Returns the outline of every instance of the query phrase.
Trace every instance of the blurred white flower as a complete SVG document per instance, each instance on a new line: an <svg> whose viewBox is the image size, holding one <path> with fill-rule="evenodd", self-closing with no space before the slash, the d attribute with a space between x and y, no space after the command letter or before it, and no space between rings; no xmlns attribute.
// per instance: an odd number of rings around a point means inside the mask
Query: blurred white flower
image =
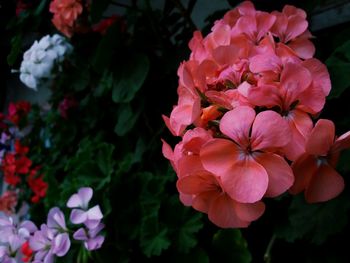
<svg viewBox="0 0 350 263"><path fill-rule="evenodd" d="M68 54L72 52L73 48L68 42L65 38L57 34L53 35L54 36L47 35L42 38L38 41L35 41L31 47L24 53L23 58L20 69L20 80L28 87L32 89L37 90L38 86L48 81L54 77L55 70L59 70L58 64L62 62Z"/></svg>

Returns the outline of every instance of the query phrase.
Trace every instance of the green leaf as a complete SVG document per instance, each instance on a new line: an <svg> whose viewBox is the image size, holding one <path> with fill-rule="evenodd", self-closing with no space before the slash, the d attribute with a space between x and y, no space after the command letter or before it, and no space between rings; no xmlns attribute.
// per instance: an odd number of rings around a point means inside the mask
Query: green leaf
<svg viewBox="0 0 350 263"><path fill-rule="evenodd" d="M348 214L350 207L349 197L347 193L343 193L342 195L334 199L324 203L314 204L310 204L306 203L302 194L295 197L294 198L289 208L289 220L288 224L278 226L275 231L277 236L289 242L293 242L299 239L306 239L316 244L320 244L327 240L327 238L333 234L340 232L346 225L348 221Z"/></svg>
<svg viewBox="0 0 350 263"><path fill-rule="evenodd" d="M130 104L125 104L120 106L118 114L118 119L114 129L115 133L120 136L123 136L131 130L134 126L139 116L140 112L133 112L132 108L131 108Z"/></svg>
<svg viewBox="0 0 350 263"><path fill-rule="evenodd" d="M166 227L159 232L155 235L154 236L152 232L152 236L148 238L147 235L149 233L143 233L143 238L142 238L140 243L141 247L143 250L144 254L148 257L155 256L159 256L162 252L162 251L166 249L170 246L171 242L167 236L167 231Z"/></svg>
<svg viewBox="0 0 350 263"><path fill-rule="evenodd" d="M179 263L177 262L186 263L210 263L209 258L207 254L203 249L199 248L194 248L196 249L191 250L191 252L186 254L176 253L173 257L169 259L170 262Z"/></svg>
<svg viewBox="0 0 350 263"><path fill-rule="evenodd" d="M227 262L244 263L248 263L252 261L252 258L247 246L247 242L243 237L240 230L236 229L225 229L217 231L213 238L213 245L215 261L214 259L213 262Z"/></svg>
<svg viewBox="0 0 350 263"><path fill-rule="evenodd" d="M332 89L328 99L337 98L348 88L350 87L350 41L348 41L336 49L330 57L326 60L326 64L330 73L332 84Z"/></svg>
<svg viewBox="0 0 350 263"><path fill-rule="evenodd" d="M110 71L106 70L103 73L103 75L97 87L94 91L94 96L96 97L100 97L112 89L114 80L113 75Z"/></svg>
<svg viewBox="0 0 350 263"><path fill-rule="evenodd" d="M115 148L113 145L109 144L101 144L97 153L97 163L100 169L105 176L109 176L112 174L115 162L113 159L113 152Z"/></svg>
<svg viewBox="0 0 350 263"><path fill-rule="evenodd" d="M9 65L9 66L13 66L15 63L18 57L21 52L22 42L22 36L23 35L19 34L15 36L11 39L11 50L8 56L7 57L7 61Z"/></svg>
<svg viewBox="0 0 350 263"><path fill-rule="evenodd" d="M93 24L99 22L104 12L107 8L110 2L109 0L93 0L91 4L91 12L90 10L91 21Z"/></svg>
<svg viewBox="0 0 350 263"><path fill-rule="evenodd" d="M184 253L188 253L190 249L196 246L197 244L197 239L195 235L203 226L203 224L201 220L202 218L202 214L198 213L197 213L191 216L183 225L182 223L181 227L178 233L178 248L179 252Z"/></svg>
<svg viewBox="0 0 350 263"><path fill-rule="evenodd" d="M41 0L40 4L37 7L34 12L34 15L37 16L41 15L41 14L45 8L48 1L49 0Z"/></svg>
<svg viewBox="0 0 350 263"><path fill-rule="evenodd" d="M95 71L101 74L103 73L105 69L109 66L113 58L113 53L115 48L116 49L117 48L121 41L120 32L120 28L118 23L114 23L113 25L108 28L107 32L100 41L97 47L95 54L93 55L91 63Z"/></svg>
<svg viewBox="0 0 350 263"><path fill-rule="evenodd" d="M150 67L148 57L142 54L138 54L131 57L123 66L123 68L120 73L119 80L114 85L112 94L112 98L115 103L122 103L129 102L133 100L137 92L142 86L147 76Z"/></svg>

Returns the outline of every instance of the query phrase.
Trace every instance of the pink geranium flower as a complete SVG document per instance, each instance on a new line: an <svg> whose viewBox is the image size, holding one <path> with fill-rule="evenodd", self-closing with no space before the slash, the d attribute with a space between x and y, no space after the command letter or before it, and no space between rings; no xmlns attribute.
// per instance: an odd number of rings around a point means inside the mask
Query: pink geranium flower
<svg viewBox="0 0 350 263"><path fill-rule="evenodd" d="M231 111L227 112L220 121L220 131L230 139L215 138L211 140L202 147L200 155L204 168L216 175L221 177L223 187L230 197L238 202L247 203L254 203L262 199L263 195L270 196L276 196L284 192L293 184L294 178L292 171L287 162L280 156L276 153L290 141L290 132L289 128L280 115L272 111L267 111L256 114L252 108L244 106L240 106Z"/></svg>
<svg viewBox="0 0 350 263"><path fill-rule="evenodd" d="M74 30L74 24L78 17L83 11L83 7L81 1L82 0L53 0L50 5L50 12L54 14L52 21L56 28L61 32L68 37L72 37Z"/></svg>
<svg viewBox="0 0 350 263"><path fill-rule="evenodd" d="M332 121L324 119L320 119L316 124L312 131L306 144L306 152L298 158L292 165L295 176L295 182L289 191L293 194L297 194L305 190L305 198L310 203L321 202L329 200L335 197L341 193L344 187L344 179L338 174L334 168L337 163L340 151L350 148L350 131L337 138L335 136L335 127Z"/></svg>
<svg viewBox="0 0 350 263"><path fill-rule="evenodd" d="M207 213L210 220L215 224L223 228L246 227L253 221L260 217L263 213L265 209L265 205L261 202L257 202L252 204L246 204L240 203L234 200L224 191L219 178L204 170L199 170L177 180L177 186L179 191L189 195L194 195L192 206L197 210L204 213Z"/></svg>
<svg viewBox="0 0 350 263"><path fill-rule="evenodd" d="M314 55L315 51L315 47L309 39L311 36L310 32L307 30L308 24L306 19L307 15L304 11L293 6L286 5L281 12L275 11L271 13L276 17L276 21L271 30L274 35L278 37L281 42L280 46L281 45L286 45L294 52L299 56L304 59L310 58Z"/></svg>

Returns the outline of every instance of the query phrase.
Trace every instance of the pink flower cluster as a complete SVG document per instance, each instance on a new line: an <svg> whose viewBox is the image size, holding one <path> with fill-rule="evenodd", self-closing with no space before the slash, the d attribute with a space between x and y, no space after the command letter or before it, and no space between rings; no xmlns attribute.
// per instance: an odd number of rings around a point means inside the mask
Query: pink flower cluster
<svg viewBox="0 0 350 263"><path fill-rule="evenodd" d="M52 22L58 30L64 34L65 36L70 37L73 35L75 28L75 24L78 17L83 11L83 6L81 0L53 0L50 4L50 12L54 14L53 19L52 17Z"/></svg>
<svg viewBox="0 0 350 263"><path fill-rule="evenodd" d="M305 11L288 5L281 11L269 13L255 10L253 4L247 1L225 14L223 19L216 21L211 33L204 37L197 31L188 45L192 51L189 60L182 63L179 68L178 104L174 107L169 117L163 116L165 123L174 136L181 136L182 140L173 149L163 140L163 154L171 163L178 176L177 186L181 201L186 205L207 214L212 223L224 228L233 227L246 227L261 216L265 209L262 198L279 196L289 190L293 195L304 191L307 202L327 201L337 196L344 188L344 180L334 169L341 150L350 147L350 131L336 139L334 125L331 121L321 119L314 125L314 119L324 107L326 96L330 93L331 85L329 75L325 65L313 57L315 49L312 43Z"/></svg>

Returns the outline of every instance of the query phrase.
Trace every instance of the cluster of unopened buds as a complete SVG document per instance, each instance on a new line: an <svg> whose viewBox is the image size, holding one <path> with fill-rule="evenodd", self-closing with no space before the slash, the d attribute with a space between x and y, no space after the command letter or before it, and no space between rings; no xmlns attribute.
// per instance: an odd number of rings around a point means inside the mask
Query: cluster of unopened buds
<svg viewBox="0 0 350 263"><path fill-rule="evenodd" d="M48 263L53 262L55 257L62 257L66 255L71 247L71 240L70 233L73 231L67 227L65 217L63 213L57 206L49 210L46 224L42 224L39 230L32 222L27 220L19 223L12 216L0 215L0 262L6 263L19 262ZM104 226L102 222L103 215L98 205L89 209L89 203L93 194L93 190L87 186L79 189L78 193L72 195L67 203L67 207L73 208L70 215L70 222L79 227L73 234L72 238L77 241L82 243L85 249L89 251L100 249L104 241L104 236L100 233Z"/></svg>
<svg viewBox="0 0 350 263"><path fill-rule="evenodd" d="M186 205L207 214L212 223L224 228L233 227L246 227L261 216L265 209L263 198L276 197L288 191L294 195L304 191L306 200L310 203L327 201L337 196L344 189L344 180L335 170L340 151L350 147L350 132L339 137L335 137L335 128L332 120L320 119L314 125L314 120L324 107L326 97L332 88L326 66L313 57L315 49L312 43L305 11L288 5L281 11L269 13L256 10L252 3L247 1L225 14L223 19L216 21L211 32L203 38L200 32L195 32L189 46L192 51L189 60L182 63L179 68L178 104L174 107L169 117L163 116L165 123L174 136L181 136L181 141L173 149L163 140L163 154L171 163L178 176L177 186L181 201Z"/></svg>

